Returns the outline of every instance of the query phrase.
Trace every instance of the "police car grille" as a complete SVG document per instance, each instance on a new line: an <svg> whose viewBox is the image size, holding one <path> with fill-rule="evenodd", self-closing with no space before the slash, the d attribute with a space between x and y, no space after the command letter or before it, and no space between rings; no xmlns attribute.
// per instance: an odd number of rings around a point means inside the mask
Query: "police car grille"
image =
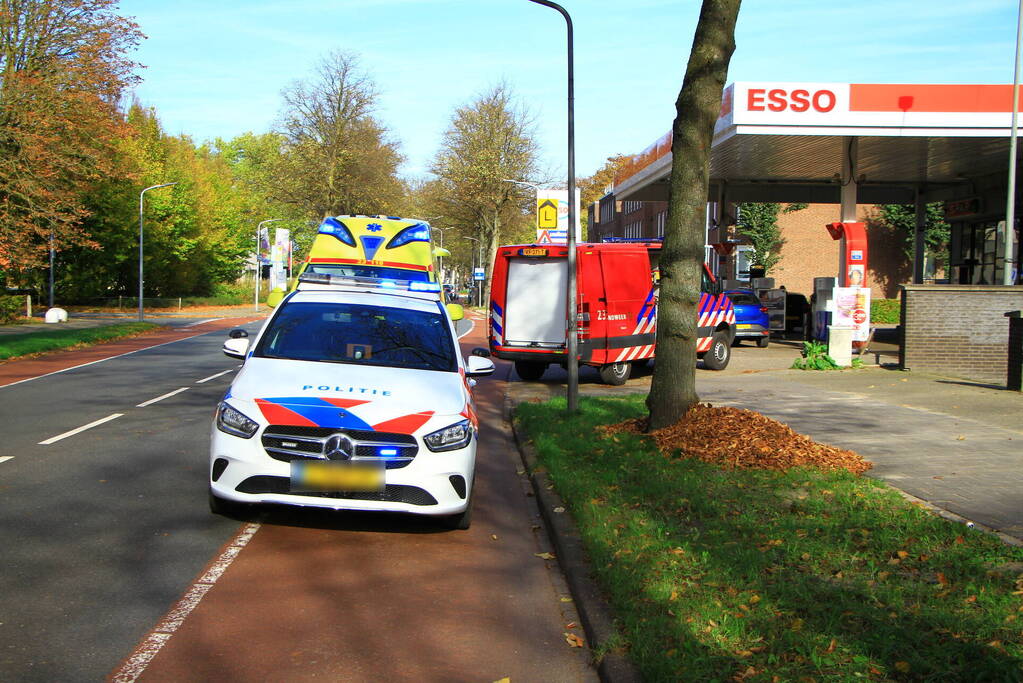
<svg viewBox="0 0 1023 683"><path fill-rule="evenodd" d="M339 433L345 434L356 443L354 459L386 460L386 469L396 469L408 465L417 454L419 448L415 437L407 434L380 432L369 430L338 430L330 428L299 426L270 425L263 431L262 444L270 458L286 462L309 459L324 460L324 444L331 435ZM379 455L380 448L393 449L397 452L392 455Z"/></svg>
<svg viewBox="0 0 1023 683"><path fill-rule="evenodd" d="M403 503L420 506L436 505L437 501L428 491L415 486L387 484L383 492L291 492L289 478L265 475L259 475L245 479L236 488L237 492L253 494L284 494L306 497L351 500L378 501L396 503Z"/></svg>

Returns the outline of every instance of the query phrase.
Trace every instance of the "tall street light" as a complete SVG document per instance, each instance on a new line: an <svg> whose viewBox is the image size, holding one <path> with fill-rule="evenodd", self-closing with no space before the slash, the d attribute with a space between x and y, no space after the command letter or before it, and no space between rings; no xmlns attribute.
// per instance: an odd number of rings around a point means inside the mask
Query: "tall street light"
<svg viewBox="0 0 1023 683"><path fill-rule="evenodd" d="M573 25L569 13L557 3L546 0L528 0L532 2L558 11L564 17L567 27L567 155L568 191L569 203L567 236L568 268L567 319L567 366L568 374L567 407L569 414L578 410L578 324L576 298L577 275L576 268L576 240L575 236L576 224L574 137L574 76Z"/></svg>
<svg viewBox="0 0 1023 683"><path fill-rule="evenodd" d="M176 185L178 182L171 182L147 187L140 192L139 211L139 267L138 290L138 320L143 322L144 318L143 302L144 286L143 250L144 240L144 196L147 191Z"/></svg>
<svg viewBox="0 0 1023 683"><path fill-rule="evenodd" d="M260 237L263 225L274 222L279 222L286 219L268 219L258 223L256 232L255 255L255 262L254 311L259 312L259 306L258 301L261 276L261 265L259 261L260 251Z"/></svg>

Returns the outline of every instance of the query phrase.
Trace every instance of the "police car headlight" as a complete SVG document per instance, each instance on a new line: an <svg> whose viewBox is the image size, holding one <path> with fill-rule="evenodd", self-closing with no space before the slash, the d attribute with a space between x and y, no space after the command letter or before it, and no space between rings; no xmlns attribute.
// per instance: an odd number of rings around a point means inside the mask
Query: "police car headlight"
<svg viewBox="0 0 1023 683"><path fill-rule="evenodd" d="M216 420L216 425L219 430L226 433L243 438L250 438L255 434L259 427L258 423L252 420L242 413L225 402L221 402L218 408Z"/></svg>
<svg viewBox="0 0 1023 683"><path fill-rule="evenodd" d="M473 428L469 420L464 420L424 436L424 442L431 451L438 452L458 449L467 446L473 437Z"/></svg>

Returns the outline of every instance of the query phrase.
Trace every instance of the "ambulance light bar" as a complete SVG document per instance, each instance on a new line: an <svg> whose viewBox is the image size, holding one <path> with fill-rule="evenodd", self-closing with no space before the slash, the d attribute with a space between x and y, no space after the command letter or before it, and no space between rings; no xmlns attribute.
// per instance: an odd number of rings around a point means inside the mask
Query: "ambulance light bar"
<svg viewBox="0 0 1023 683"><path fill-rule="evenodd" d="M399 291L438 293L442 290L439 283L359 276L341 276L322 273L303 273L299 278L299 284L331 286L356 287L370 289L391 289Z"/></svg>

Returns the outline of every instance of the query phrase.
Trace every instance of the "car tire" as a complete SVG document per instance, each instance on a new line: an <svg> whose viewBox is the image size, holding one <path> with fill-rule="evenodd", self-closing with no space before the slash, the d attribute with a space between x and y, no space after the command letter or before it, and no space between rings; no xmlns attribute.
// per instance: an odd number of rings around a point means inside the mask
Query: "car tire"
<svg viewBox="0 0 1023 683"><path fill-rule="evenodd" d="M520 378L526 381L538 381L543 375L547 368L547 364L538 362L526 361L515 361L514 365L516 372Z"/></svg>
<svg viewBox="0 0 1023 683"><path fill-rule="evenodd" d="M444 518L445 527L452 530L467 530L471 527L473 501L471 493L469 500L465 510L461 513Z"/></svg>
<svg viewBox="0 0 1023 683"><path fill-rule="evenodd" d="M764 336L756 340L758 348L765 348L769 345L770 337L768 336Z"/></svg>
<svg viewBox="0 0 1023 683"><path fill-rule="evenodd" d="M213 514L223 516L233 516L237 511L236 505L230 501L217 497L211 489L208 493L208 501L210 512Z"/></svg>
<svg viewBox="0 0 1023 683"><path fill-rule="evenodd" d="M722 370L726 368L729 362L731 354L731 348L729 344L728 335L726 331L722 330L714 333L710 349L704 354L703 361L705 368L712 370Z"/></svg>
<svg viewBox="0 0 1023 683"><path fill-rule="evenodd" d="M631 363L627 362L618 362L604 365L599 368L599 374L602 381L606 384L614 386L624 385L631 374Z"/></svg>

